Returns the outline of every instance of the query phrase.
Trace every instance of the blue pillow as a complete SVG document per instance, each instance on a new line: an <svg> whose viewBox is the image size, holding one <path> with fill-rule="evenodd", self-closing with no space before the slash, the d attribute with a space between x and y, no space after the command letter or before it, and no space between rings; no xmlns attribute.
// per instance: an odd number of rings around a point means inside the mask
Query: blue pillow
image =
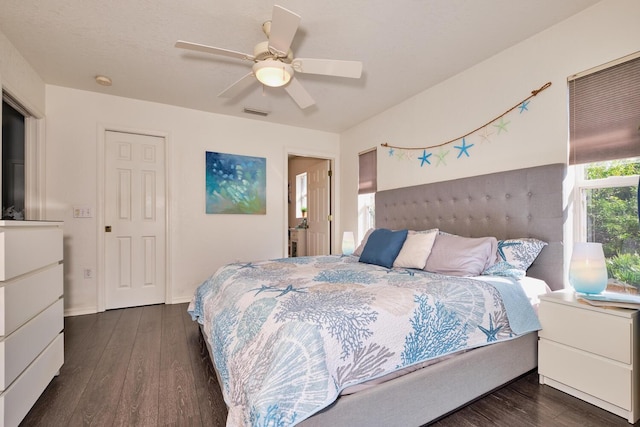
<svg viewBox="0 0 640 427"><path fill-rule="evenodd" d="M365 263L379 265L387 268L391 268L402 247L407 236L408 230L393 231L386 229L376 229L370 235L360 257L359 261Z"/></svg>

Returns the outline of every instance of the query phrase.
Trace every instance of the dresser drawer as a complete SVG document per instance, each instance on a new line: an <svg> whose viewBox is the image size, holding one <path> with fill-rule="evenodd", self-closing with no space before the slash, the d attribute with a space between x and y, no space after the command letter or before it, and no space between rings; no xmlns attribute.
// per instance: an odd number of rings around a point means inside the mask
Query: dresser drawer
<svg viewBox="0 0 640 427"><path fill-rule="evenodd" d="M0 281L5 281L29 272L63 260L63 229L54 225L49 227L28 227L6 228L0 229L0 275Z"/></svg>
<svg viewBox="0 0 640 427"><path fill-rule="evenodd" d="M63 295L63 265L59 264L51 268L37 271L36 273L24 275L5 283L0 286L0 336L7 336Z"/></svg>
<svg viewBox="0 0 640 427"><path fill-rule="evenodd" d="M539 342L538 367L539 374L581 391L602 400L628 411L632 410L632 373L631 366L608 360L598 356L580 351L542 338Z"/></svg>
<svg viewBox="0 0 640 427"><path fill-rule="evenodd" d="M544 301L539 305L539 316L542 328L539 332L539 337L557 342L618 361L627 364L632 364L632 324L631 319L588 309L581 309L578 316L575 307Z"/></svg>
<svg viewBox="0 0 640 427"><path fill-rule="evenodd" d="M64 353L64 343L63 333L60 333L54 340L29 366L11 385L9 388L0 394L0 425L7 427L16 427L20 423L55 375L60 369L63 363Z"/></svg>
<svg viewBox="0 0 640 427"><path fill-rule="evenodd" d="M51 342L63 329L63 299L59 300L0 342L0 391L5 390L20 374Z"/></svg>

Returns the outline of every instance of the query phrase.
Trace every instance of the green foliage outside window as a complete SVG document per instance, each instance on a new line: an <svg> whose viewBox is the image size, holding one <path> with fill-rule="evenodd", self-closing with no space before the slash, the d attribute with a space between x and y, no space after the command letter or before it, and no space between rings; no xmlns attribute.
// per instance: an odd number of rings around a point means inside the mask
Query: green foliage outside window
<svg viewBox="0 0 640 427"><path fill-rule="evenodd" d="M637 185L605 188L594 188L585 190L587 195L587 240L602 243L607 263L609 277L640 288L640 230L638 219ZM585 168L586 178L590 180L618 176L640 175L640 161L635 160L632 162L618 161L593 164Z"/></svg>

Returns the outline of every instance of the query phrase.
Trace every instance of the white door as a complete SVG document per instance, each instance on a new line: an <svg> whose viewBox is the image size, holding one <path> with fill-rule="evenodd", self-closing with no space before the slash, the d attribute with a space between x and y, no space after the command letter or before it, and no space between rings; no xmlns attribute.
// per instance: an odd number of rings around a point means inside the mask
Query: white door
<svg viewBox="0 0 640 427"><path fill-rule="evenodd" d="M105 139L105 272L106 309L165 303L165 139L160 137L111 131L107 131Z"/></svg>
<svg viewBox="0 0 640 427"><path fill-rule="evenodd" d="M327 255L330 253L329 246L330 226L329 217L330 212L329 205L330 194L329 189L329 160L325 160L311 167L307 172L307 189L308 221L309 227L307 231L307 255Z"/></svg>

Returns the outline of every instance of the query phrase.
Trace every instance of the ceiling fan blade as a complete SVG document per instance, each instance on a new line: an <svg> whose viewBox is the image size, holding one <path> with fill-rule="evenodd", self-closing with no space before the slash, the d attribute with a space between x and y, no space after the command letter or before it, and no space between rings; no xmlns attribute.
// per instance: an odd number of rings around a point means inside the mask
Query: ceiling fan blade
<svg viewBox="0 0 640 427"><path fill-rule="evenodd" d="M204 45L180 40L175 43L175 47L183 49L225 56L245 60L250 60L252 61L256 58L252 55L240 52Z"/></svg>
<svg viewBox="0 0 640 427"><path fill-rule="evenodd" d="M353 78L360 78L362 73L362 62L356 61L328 60L322 59L295 58L291 64L296 72L311 74L316 74L334 76Z"/></svg>
<svg viewBox="0 0 640 427"><path fill-rule="evenodd" d="M315 102L308 92L304 88L294 76L289 83L289 84L285 86L285 89L288 93L298 105L302 110L315 104Z"/></svg>
<svg viewBox="0 0 640 427"><path fill-rule="evenodd" d="M274 5L269 37L269 48L273 50L280 55L286 56L290 48L291 43L300 23L301 17L298 15L278 5Z"/></svg>
<svg viewBox="0 0 640 427"><path fill-rule="evenodd" d="M253 72L250 72L221 92L217 97L228 98L234 98L257 81L255 77Z"/></svg>

